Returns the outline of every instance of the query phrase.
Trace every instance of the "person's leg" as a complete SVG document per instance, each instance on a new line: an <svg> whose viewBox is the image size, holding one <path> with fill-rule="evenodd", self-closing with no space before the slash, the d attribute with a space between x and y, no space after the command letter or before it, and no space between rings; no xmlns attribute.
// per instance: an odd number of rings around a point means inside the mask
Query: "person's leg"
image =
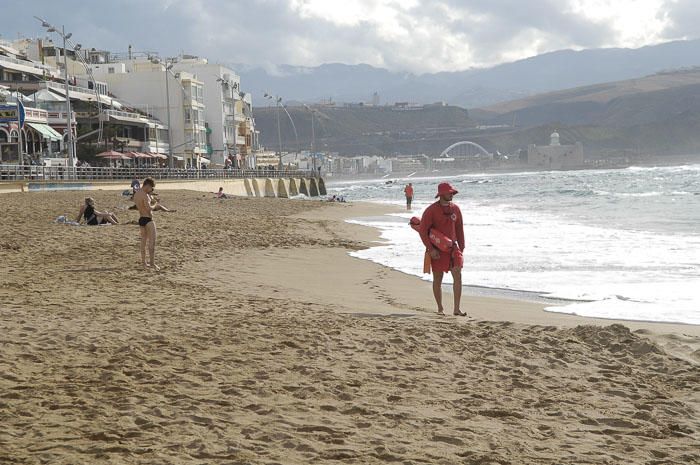
<svg viewBox="0 0 700 465"><path fill-rule="evenodd" d="M96 215L96 216L98 220L98 224L102 224L107 223L116 224L119 222L115 220L112 214L108 212L105 212L107 213Z"/></svg>
<svg viewBox="0 0 700 465"><path fill-rule="evenodd" d="M147 236L146 227L142 226L139 227L140 231L141 240L140 244L141 262L142 266L149 267L148 263L146 260L146 252Z"/></svg>
<svg viewBox="0 0 700 465"><path fill-rule="evenodd" d="M442 282L444 273L441 271L433 271L433 292L434 296L437 306L437 313L444 316L444 311L442 303Z"/></svg>
<svg viewBox="0 0 700 465"><path fill-rule="evenodd" d="M158 204L152 209L155 211L172 212L176 212L176 210L174 209L170 209L160 204Z"/></svg>
<svg viewBox="0 0 700 465"><path fill-rule="evenodd" d="M159 267L155 263L155 249L156 239L157 235L156 228L154 221L150 221L146 226L146 230L148 238L149 262L150 266L157 271L159 271Z"/></svg>
<svg viewBox="0 0 700 465"><path fill-rule="evenodd" d="M460 308L461 297L462 291L462 283L461 268L455 266L451 271L453 278L453 291L454 301L453 314L459 316L466 316L466 313L462 312Z"/></svg>

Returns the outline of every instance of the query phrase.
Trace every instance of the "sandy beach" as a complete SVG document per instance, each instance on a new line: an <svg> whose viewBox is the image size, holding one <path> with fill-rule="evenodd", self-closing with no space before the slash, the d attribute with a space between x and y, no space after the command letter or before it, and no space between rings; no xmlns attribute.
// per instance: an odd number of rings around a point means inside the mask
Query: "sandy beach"
<svg viewBox="0 0 700 465"><path fill-rule="evenodd" d="M4 194L0 239L0 464L421 464L700 464L700 326L588 319L543 311L542 304L492 297L466 296L463 308L473 319L435 316L430 283L347 255L378 240L376 230L344 222L346 218L382 215L388 206L279 199L214 199L212 194L183 191L162 192L162 202L177 213L156 212L160 274L139 267L137 214L116 191ZM81 228L52 222L60 214L75 216L86 195L95 197L98 209L115 211L122 225Z"/></svg>

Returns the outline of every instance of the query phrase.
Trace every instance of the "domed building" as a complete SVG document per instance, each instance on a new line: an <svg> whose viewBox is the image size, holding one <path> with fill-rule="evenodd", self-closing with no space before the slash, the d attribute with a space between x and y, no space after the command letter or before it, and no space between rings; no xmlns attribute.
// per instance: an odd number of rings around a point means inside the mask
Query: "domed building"
<svg viewBox="0 0 700 465"><path fill-rule="evenodd" d="M555 130L550 136L550 144L547 146L538 146L533 144L528 147L528 165L534 168L553 170L561 170L581 168L584 164L584 157L582 144L579 141L572 145L561 145L559 133Z"/></svg>

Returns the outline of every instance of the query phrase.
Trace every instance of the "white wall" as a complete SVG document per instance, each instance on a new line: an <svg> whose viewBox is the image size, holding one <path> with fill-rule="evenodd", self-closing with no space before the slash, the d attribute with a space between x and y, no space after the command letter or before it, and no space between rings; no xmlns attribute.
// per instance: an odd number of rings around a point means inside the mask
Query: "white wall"
<svg viewBox="0 0 700 465"><path fill-rule="evenodd" d="M227 138L225 130L227 113L224 112L224 92L226 88L231 96L231 89L223 86L217 79L223 79L226 75L231 84L236 83L240 90L240 77L232 70L221 65L205 63L201 60L184 60L174 64L173 70L184 71L194 74L198 80L204 83L205 118L211 130L210 139L213 151L211 162L218 165L224 165L224 158L234 151L229 151L227 145L235 143L235 136L237 132L237 123L232 123L233 134ZM231 100L233 111L229 114L234 118L235 106Z"/></svg>

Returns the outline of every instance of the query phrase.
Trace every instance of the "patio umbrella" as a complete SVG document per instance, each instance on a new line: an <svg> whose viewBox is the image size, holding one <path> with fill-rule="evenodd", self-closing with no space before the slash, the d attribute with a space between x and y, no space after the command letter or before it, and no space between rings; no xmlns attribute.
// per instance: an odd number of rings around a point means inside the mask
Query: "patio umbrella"
<svg viewBox="0 0 700 465"><path fill-rule="evenodd" d="M117 152L113 150L109 150L109 151L102 152L94 156L101 158L113 160L123 160L130 159L130 157L129 157L124 154L120 152Z"/></svg>

